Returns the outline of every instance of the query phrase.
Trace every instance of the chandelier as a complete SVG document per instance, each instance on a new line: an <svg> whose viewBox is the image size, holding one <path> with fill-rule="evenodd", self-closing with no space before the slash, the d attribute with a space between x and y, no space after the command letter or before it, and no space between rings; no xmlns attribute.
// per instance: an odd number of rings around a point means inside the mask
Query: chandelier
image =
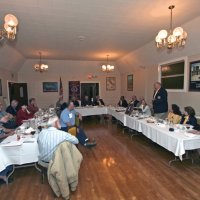
<svg viewBox="0 0 200 200"><path fill-rule="evenodd" d="M108 59L109 59L109 55L107 55L107 62L106 65L102 65L102 71L104 72L108 72L106 73L114 71L114 68L116 68L112 65L108 64L109 60Z"/></svg>
<svg viewBox="0 0 200 200"><path fill-rule="evenodd" d="M35 64L34 67L35 71L42 72L49 70L48 69L48 65L42 63L41 61L41 57L42 55L40 51L39 54L40 58L39 63Z"/></svg>
<svg viewBox="0 0 200 200"><path fill-rule="evenodd" d="M18 20L15 16L11 14L7 14L4 18L4 25L3 29L0 29L0 41L6 38L9 40L14 40L17 32Z"/></svg>
<svg viewBox="0 0 200 200"><path fill-rule="evenodd" d="M170 23L170 30L168 32L165 30L160 30L158 34L155 39L157 48L168 47L166 48L171 49L175 47L182 47L186 44L187 34L183 29L182 27L178 27L173 30L172 27L172 11L175 7L176 6L172 5L167 8L171 10Z"/></svg>

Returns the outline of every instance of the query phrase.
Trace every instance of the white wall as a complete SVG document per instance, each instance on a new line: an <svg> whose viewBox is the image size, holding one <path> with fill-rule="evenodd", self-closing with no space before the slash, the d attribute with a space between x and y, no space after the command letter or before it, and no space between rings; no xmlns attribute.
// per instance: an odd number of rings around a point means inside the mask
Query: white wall
<svg viewBox="0 0 200 200"><path fill-rule="evenodd" d="M185 56L188 56L188 62L196 60L200 60L200 44L199 40L200 30L199 23L200 25L200 16L187 23L182 26L188 33L188 38L186 42L186 47L179 49L173 49L171 52L166 49L158 50L155 46L155 42L153 41L121 58L118 62L119 67L120 71L123 75L122 76L122 82L125 82L127 74L134 74L134 93L138 96L144 95L148 102L151 102L152 97L153 93L153 83L158 80L158 64L167 61ZM174 93L175 92L169 92L169 104L173 103L177 103L182 108L187 105L193 106L196 110L199 115L200 113L200 92L188 92L181 92L183 93L178 92ZM126 87L123 83L122 88L122 94L128 97L132 94L127 91Z"/></svg>
<svg viewBox="0 0 200 200"><path fill-rule="evenodd" d="M17 74L12 72L10 72L4 69L0 69L0 77L2 85L2 96L0 96L0 101L4 104L4 108L5 106L3 99L4 98L8 99L7 83L8 79L10 81L16 82L17 80Z"/></svg>
<svg viewBox="0 0 200 200"><path fill-rule="evenodd" d="M42 82L49 81L55 81L59 82L60 75L62 80L64 92L64 100L68 101L68 81L72 81L74 80L78 81L91 82L100 82L100 95L104 100L106 104L116 104L118 100L121 93L121 79L120 74L117 68L114 72L108 74L101 71L100 63L96 61L78 61L56 60L49 60L45 61L49 66L49 70L43 73L35 72L32 66L39 60L30 59L25 62L23 66L18 73L18 82L24 82L28 83L28 94L29 98L31 97L35 97L40 107L44 107L53 104L57 101L59 94L57 93L43 93L42 88ZM115 76L117 80L117 86L115 91L106 91L106 76ZM97 76L97 78L90 80L87 77L88 74L92 74Z"/></svg>

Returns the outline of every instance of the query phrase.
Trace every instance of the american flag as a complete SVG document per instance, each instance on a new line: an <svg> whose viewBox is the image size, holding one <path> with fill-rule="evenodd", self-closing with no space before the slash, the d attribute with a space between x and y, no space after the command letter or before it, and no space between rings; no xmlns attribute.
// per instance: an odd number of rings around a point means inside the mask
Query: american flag
<svg viewBox="0 0 200 200"><path fill-rule="evenodd" d="M60 97L63 97L63 87L61 78L60 76L60 81L59 94Z"/></svg>

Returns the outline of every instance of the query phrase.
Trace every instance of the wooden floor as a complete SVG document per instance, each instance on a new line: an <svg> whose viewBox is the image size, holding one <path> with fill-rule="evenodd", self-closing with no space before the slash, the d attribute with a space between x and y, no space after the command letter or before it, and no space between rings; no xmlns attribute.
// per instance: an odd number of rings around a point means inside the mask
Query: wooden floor
<svg viewBox="0 0 200 200"><path fill-rule="evenodd" d="M175 163L170 167L167 162L174 156L169 152L148 140L143 136L135 136L131 142L128 133L124 135L121 128L111 124L105 125L98 123L94 123L85 122L84 128L89 136L96 139L98 143L97 147L91 150L81 147L79 148L83 155L84 159L81 166L79 177L79 184L76 192L71 194L71 200L200 200L200 162L197 160L194 165L187 161L180 163ZM55 199L46 179L45 184L41 184L40 175L34 168L17 169L14 175L14 182L7 186L0 186L0 200L51 200Z"/></svg>

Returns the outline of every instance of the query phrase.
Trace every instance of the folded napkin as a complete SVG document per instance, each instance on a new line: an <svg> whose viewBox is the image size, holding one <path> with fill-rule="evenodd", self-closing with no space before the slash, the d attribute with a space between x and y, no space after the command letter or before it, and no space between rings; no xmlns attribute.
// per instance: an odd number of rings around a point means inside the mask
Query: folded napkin
<svg viewBox="0 0 200 200"><path fill-rule="evenodd" d="M29 134L33 131L36 131L31 127L25 130L26 135L27 134Z"/></svg>

